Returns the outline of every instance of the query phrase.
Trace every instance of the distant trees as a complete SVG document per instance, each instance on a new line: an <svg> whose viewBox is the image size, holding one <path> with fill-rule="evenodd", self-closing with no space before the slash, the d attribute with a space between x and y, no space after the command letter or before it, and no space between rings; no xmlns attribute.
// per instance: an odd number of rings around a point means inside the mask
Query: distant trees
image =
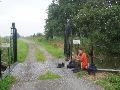
<svg viewBox="0 0 120 90"><path fill-rule="evenodd" d="M35 33L31 36L36 37L43 36L43 34L41 33L36 33L35 35Z"/></svg>
<svg viewBox="0 0 120 90"><path fill-rule="evenodd" d="M64 34L65 26L67 19L71 19L72 21L72 25L73 35L75 35L77 33L80 37L85 38L83 37L90 39L93 44L101 46L100 48L99 46L99 50L104 50L107 54L112 55L120 55L120 1L118 0L54 0L52 4L50 6L49 4L48 13L48 18L46 19L45 34L48 39L51 38L53 38L55 36L61 36L61 38Z"/></svg>

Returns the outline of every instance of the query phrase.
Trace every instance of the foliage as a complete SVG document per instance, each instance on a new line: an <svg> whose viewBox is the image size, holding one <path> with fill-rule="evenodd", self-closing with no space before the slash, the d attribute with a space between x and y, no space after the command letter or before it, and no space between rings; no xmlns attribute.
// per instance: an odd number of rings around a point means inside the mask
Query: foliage
<svg viewBox="0 0 120 90"><path fill-rule="evenodd" d="M52 80L60 78L60 76L52 73L48 71L43 75L42 75L37 79L42 80Z"/></svg>
<svg viewBox="0 0 120 90"><path fill-rule="evenodd" d="M106 90L120 90L120 76L112 74L109 74L107 77L101 80L96 81L96 83L104 87L105 89Z"/></svg>
<svg viewBox="0 0 120 90"><path fill-rule="evenodd" d="M108 57L112 60L119 61L120 55L120 13L119 15L120 9L120 1L118 0L53 0L53 3L50 4L48 10L48 17L46 20L45 33L45 37L46 35L47 39L54 39L54 37L63 37L66 23L68 18L69 19L72 21L72 31L73 37L76 37L76 35L79 37L82 42L82 47L88 52L89 49L92 44L94 45L95 51L94 51L97 57L101 55L102 57L99 58L103 58L104 56L104 62Z"/></svg>
<svg viewBox="0 0 120 90"><path fill-rule="evenodd" d="M26 43L22 40L19 39L18 42L18 49L17 54L18 52L17 58L18 56L18 62L22 63L23 62L24 62L28 53L28 47L27 43Z"/></svg>
<svg viewBox="0 0 120 90"><path fill-rule="evenodd" d="M4 62L7 66L9 64L9 60L10 58L8 54L8 48L3 48L1 49L2 51L1 59L3 63Z"/></svg>
<svg viewBox="0 0 120 90"><path fill-rule="evenodd" d="M1 80L0 81L0 90L9 90L11 85L14 83L15 83L15 78L11 76L7 76L5 79Z"/></svg>
<svg viewBox="0 0 120 90"><path fill-rule="evenodd" d="M10 60L10 56L8 51L11 51L9 50L11 49L7 50L9 49L7 48L0 47L2 53L1 57L1 61L4 62L5 65L7 66L9 64ZM9 37L3 37L5 38L1 37L0 38L0 45L3 43L8 43L9 45Z"/></svg>
<svg viewBox="0 0 120 90"><path fill-rule="evenodd" d="M120 78L119 74L115 74L104 72L97 72L95 76L89 75L88 74L86 71L83 71L76 73L76 76L79 78L85 79L90 81L96 84L101 86L102 87L106 90L120 90Z"/></svg>
<svg viewBox="0 0 120 90"><path fill-rule="evenodd" d="M112 87L114 86L109 85L111 84L105 80L98 80L96 83L101 86L106 90L116 90Z"/></svg>
<svg viewBox="0 0 120 90"><path fill-rule="evenodd" d="M44 62L45 61L45 57L39 49L36 49L36 50L35 54L37 61Z"/></svg>

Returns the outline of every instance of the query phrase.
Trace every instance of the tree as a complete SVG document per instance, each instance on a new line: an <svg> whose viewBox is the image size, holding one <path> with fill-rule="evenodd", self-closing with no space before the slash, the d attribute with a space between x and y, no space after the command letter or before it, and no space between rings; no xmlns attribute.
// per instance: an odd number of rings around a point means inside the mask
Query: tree
<svg viewBox="0 0 120 90"><path fill-rule="evenodd" d="M103 52L103 50L106 54L112 56L110 55L119 56L120 54L120 16L119 11L120 13L120 1L118 0L57 0L51 4L48 9L48 17L46 21L45 32L46 37L51 38L52 38L55 36L57 36L62 37L64 34L65 27L67 19L71 19L73 26L72 24L73 35L75 35L77 33L80 37L81 38L87 38L91 40L91 43L95 44L93 45L98 45L100 46L97 51Z"/></svg>

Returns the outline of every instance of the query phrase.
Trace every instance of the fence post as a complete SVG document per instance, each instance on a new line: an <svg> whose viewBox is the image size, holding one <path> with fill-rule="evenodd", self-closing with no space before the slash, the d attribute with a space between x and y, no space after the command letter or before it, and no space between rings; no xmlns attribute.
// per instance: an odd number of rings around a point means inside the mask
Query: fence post
<svg viewBox="0 0 120 90"><path fill-rule="evenodd" d="M0 78L2 78L2 70L1 59L1 53L2 53L0 48Z"/></svg>

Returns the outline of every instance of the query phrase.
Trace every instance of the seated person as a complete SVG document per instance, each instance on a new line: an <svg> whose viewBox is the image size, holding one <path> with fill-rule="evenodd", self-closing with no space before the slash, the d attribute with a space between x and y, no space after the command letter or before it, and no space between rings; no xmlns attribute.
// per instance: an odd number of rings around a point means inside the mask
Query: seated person
<svg viewBox="0 0 120 90"><path fill-rule="evenodd" d="M77 54L73 54L72 57L72 59L67 66L67 68L73 69L72 68L74 69L72 71L75 73L80 71L81 65L80 67L80 62L79 58Z"/></svg>
<svg viewBox="0 0 120 90"><path fill-rule="evenodd" d="M73 52L72 55L73 53L72 58L72 60L70 60L68 66L67 64L67 68L71 68L69 69L75 68L75 56Z"/></svg>
<svg viewBox="0 0 120 90"><path fill-rule="evenodd" d="M81 63L81 69L85 70L88 69L88 59L86 54L83 50L82 48L78 50L78 56Z"/></svg>

